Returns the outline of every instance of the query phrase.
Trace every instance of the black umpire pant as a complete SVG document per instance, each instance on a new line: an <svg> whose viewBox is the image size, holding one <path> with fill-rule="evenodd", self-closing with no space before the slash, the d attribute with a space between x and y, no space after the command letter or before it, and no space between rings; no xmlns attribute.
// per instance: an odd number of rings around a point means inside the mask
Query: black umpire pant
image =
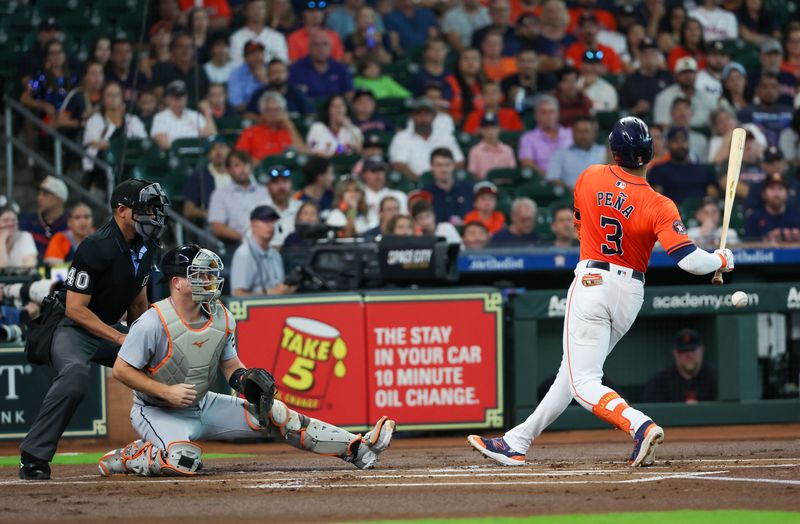
<svg viewBox="0 0 800 524"><path fill-rule="evenodd" d="M77 325L70 318L64 318L54 332L51 350L51 363L57 373L43 401L37 416L30 430L20 446L21 451L26 452L42 460L52 461L60 438L85 395L89 383L90 363L94 362L109 367L113 366L120 346L112 342L96 337ZM114 328L123 333L127 333L128 327L115 323Z"/></svg>

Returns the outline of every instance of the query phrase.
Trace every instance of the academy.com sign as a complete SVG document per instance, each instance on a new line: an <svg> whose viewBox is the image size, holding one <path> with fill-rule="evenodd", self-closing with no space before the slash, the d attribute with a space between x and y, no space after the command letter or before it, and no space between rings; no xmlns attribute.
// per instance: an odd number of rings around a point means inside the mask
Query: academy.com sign
<svg viewBox="0 0 800 524"><path fill-rule="evenodd" d="M709 309L718 310L722 308L733 308L732 299L732 294L694 294L690 292L677 295L672 295L656 296L652 298L652 309L657 310L688 309ZM747 305L756 306L759 304L759 296L756 292L748 295L749 300Z"/></svg>

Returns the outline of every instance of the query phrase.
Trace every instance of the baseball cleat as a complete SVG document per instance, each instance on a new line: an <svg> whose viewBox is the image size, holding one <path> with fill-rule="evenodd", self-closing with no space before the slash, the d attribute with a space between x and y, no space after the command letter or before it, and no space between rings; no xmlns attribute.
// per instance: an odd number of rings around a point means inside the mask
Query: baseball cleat
<svg viewBox="0 0 800 524"><path fill-rule="evenodd" d="M514 451L505 441L502 437L492 439L488 439L475 435L469 435L466 441L476 450L488 457L504 465L511 466L520 466L525 465L525 454Z"/></svg>
<svg viewBox="0 0 800 524"><path fill-rule="evenodd" d="M353 464L360 469L370 469L374 468L378 461L378 455L384 451L389 447L396 425L395 421L383 416L376 424L373 429L361 438L354 440L352 444L358 443L358 447L354 450L355 456L352 460Z"/></svg>
<svg viewBox="0 0 800 524"><path fill-rule="evenodd" d="M50 480L51 476L51 470L48 462L37 458L25 452L22 452L19 469L19 477L23 480Z"/></svg>
<svg viewBox="0 0 800 524"><path fill-rule="evenodd" d="M638 429L634 438L634 448L628 463L634 467L645 467L652 466L654 462L656 449L664 440L664 431L651 420L648 420Z"/></svg>

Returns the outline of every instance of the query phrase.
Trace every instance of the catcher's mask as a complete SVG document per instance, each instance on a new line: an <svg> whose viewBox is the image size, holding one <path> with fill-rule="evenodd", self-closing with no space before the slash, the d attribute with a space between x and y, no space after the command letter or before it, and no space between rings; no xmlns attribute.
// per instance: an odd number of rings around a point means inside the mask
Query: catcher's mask
<svg viewBox="0 0 800 524"><path fill-rule="evenodd" d="M166 279L176 276L187 278L191 288L193 301L199 303L202 309L209 315L213 315L216 311L224 280L220 275L224 266L219 256L212 251L201 247L195 244L185 244L171 250L164 255L162 262L162 272Z"/></svg>
<svg viewBox="0 0 800 524"><path fill-rule="evenodd" d="M159 248L163 247L160 239L166 224L166 218L165 207L169 205L169 200L159 183L153 183L143 180L128 180L118 185L112 194L111 203L112 209L122 205L131 208L136 232L143 238Z"/></svg>

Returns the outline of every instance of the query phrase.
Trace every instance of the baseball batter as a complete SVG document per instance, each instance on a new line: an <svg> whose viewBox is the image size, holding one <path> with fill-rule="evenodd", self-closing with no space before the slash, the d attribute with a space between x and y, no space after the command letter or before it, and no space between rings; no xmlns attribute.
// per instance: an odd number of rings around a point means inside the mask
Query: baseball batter
<svg viewBox="0 0 800 524"><path fill-rule="evenodd" d="M574 220L580 241L580 260L574 272L575 277L569 289L563 335L563 358L554 383L535 411L522 423L499 438L487 439L472 434L467 441L478 451L504 465L516 466L525 464L525 456L534 439L562 413L573 399L596 416L631 435L635 441L629 461L632 466L650 466L654 463L656 447L664 440L664 431L645 414L633 408L617 393L601 383L604 362L611 351L632 325L643 303L644 274L654 245L657 240L682 269L696 275L733 270L734 262L731 250L717 250L712 254L697 248L689 238L676 206L671 200L653 190L646 181L646 166L653 156L652 139L646 125L636 117L626 117L616 122L609 137L609 145L616 165L592 165L581 174L574 189Z"/></svg>
<svg viewBox="0 0 800 524"><path fill-rule="evenodd" d="M260 368L246 369L237 356L235 344L235 322L230 312L218 302L223 281L219 276L223 266L217 254L193 244L176 247L164 256L161 269L170 286L170 297L156 303L133 324L113 367L113 376L134 390L131 420L141 439L106 454L99 461L100 473L104 476L129 473L144 476L169 476L192 475L201 467L201 448L196 442L204 439L229 440L252 439L275 428L292 446L320 454L336 456L362 469L375 467L380 453L389 446L395 426L395 422L384 417L363 437L298 413L274 398L275 390L274 380L268 372ZM222 371L232 388L244 395L246 399L209 392L210 383L217 377L218 369Z"/></svg>

